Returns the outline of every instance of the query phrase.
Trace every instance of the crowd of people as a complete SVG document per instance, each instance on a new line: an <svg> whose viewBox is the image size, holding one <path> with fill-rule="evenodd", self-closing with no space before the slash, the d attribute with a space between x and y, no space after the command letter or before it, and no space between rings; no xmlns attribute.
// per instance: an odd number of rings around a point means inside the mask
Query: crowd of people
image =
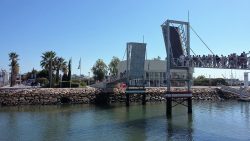
<svg viewBox="0 0 250 141"><path fill-rule="evenodd" d="M250 57L247 57L247 53L244 52L239 55L238 55L235 53L231 54L227 56L221 55L222 56L214 55L193 55L189 58L190 57L182 55L178 58L176 58L173 60L173 64L177 66L182 66L199 67L218 68L225 68L244 69L250 69Z"/></svg>

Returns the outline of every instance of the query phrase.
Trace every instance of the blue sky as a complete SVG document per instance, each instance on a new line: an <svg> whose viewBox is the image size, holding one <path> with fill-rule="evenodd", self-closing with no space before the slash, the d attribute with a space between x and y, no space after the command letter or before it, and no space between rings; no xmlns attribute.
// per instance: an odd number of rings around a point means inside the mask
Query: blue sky
<svg viewBox="0 0 250 141"><path fill-rule="evenodd" d="M190 10L190 21L192 26L215 53L220 54L240 53L244 51L248 52L250 49L250 27L250 0L142 0L52 0L0 0L0 68L9 69L8 53L15 50L20 56L21 73L29 71L33 68L40 69L40 62L42 53L51 50L56 51L57 55L68 59L73 57L73 73L80 74L77 68L80 57L82 58L82 71L86 76L93 65L98 58L102 59L108 64L113 55L122 59L125 51L126 42L142 42L143 34L147 45L147 56L150 58L160 56L165 59L165 49L160 25L167 19L183 20L187 20L187 11ZM192 32L191 34L191 48L198 54L206 54L210 53ZM218 70L196 69L195 75L202 74L214 77L229 74L229 70ZM239 72L237 77L243 76L243 72Z"/></svg>

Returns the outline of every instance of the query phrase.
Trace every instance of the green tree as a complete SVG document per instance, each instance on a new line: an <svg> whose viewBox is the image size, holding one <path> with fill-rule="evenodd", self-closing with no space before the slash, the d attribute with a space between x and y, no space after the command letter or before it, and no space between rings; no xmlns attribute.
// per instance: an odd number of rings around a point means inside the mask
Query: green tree
<svg viewBox="0 0 250 141"><path fill-rule="evenodd" d="M109 65L108 66L109 71L111 76L117 76L118 72L118 65L120 61L121 60L117 57L113 56L113 57Z"/></svg>
<svg viewBox="0 0 250 141"><path fill-rule="evenodd" d="M226 79L220 78L214 78L216 79L211 79L211 84L212 86L223 85L228 85L228 83L224 80Z"/></svg>
<svg viewBox="0 0 250 141"><path fill-rule="evenodd" d="M62 81L68 81L68 74L67 76L68 70L68 66L63 66L62 70L63 72Z"/></svg>
<svg viewBox="0 0 250 141"><path fill-rule="evenodd" d="M49 78L49 74L48 70L43 69L43 70L37 72L36 78L36 82L41 84L43 86L48 84L49 83L48 78Z"/></svg>
<svg viewBox="0 0 250 141"><path fill-rule="evenodd" d="M49 78L49 74L48 70L43 69L40 71L38 71L37 76L37 78L47 78L48 79Z"/></svg>
<svg viewBox="0 0 250 141"><path fill-rule="evenodd" d="M10 86L13 87L16 83L17 74L19 73L19 66L18 59L19 61L18 56L19 55L14 52L12 52L10 53L9 54L9 59L11 62L9 66L11 67L11 75Z"/></svg>
<svg viewBox="0 0 250 141"><path fill-rule="evenodd" d="M67 66L66 64L68 63L63 59L65 58L59 57L55 57L55 61L54 65L56 72L56 83L59 83L59 78L60 80L59 75L60 71L62 71L62 73Z"/></svg>
<svg viewBox="0 0 250 141"><path fill-rule="evenodd" d="M102 81L107 73L107 66L103 61L102 59L98 59L94 65L91 70L92 70L94 77L95 81L96 80Z"/></svg>
<svg viewBox="0 0 250 141"><path fill-rule="evenodd" d="M71 81L71 67L72 59L70 59L68 63L68 81Z"/></svg>
<svg viewBox="0 0 250 141"><path fill-rule="evenodd" d="M209 79L202 75L200 76L198 76L198 77L193 80L195 81L193 81L195 86L209 86L209 84L210 86Z"/></svg>
<svg viewBox="0 0 250 141"><path fill-rule="evenodd" d="M201 80L205 79L207 78L203 75L198 76L196 79Z"/></svg>
<svg viewBox="0 0 250 141"><path fill-rule="evenodd" d="M40 57L42 57L42 61L40 63L41 67L45 69L49 72L49 85L50 89L52 87L53 79L52 77L53 73L53 68L55 61L56 53L53 51L46 51L48 52L44 52L42 56Z"/></svg>

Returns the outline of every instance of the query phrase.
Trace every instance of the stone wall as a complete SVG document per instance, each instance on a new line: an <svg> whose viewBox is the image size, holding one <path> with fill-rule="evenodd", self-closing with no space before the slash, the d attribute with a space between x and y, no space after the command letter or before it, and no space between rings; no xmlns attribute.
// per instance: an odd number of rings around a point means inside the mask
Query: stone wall
<svg viewBox="0 0 250 141"><path fill-rule="evenodd" d="M192 99L195 100L206 100L211 101L230 100L234 100L238 98L238 96L234 94L222 92L220 89L216 88L193 88L192 91L193 96ZM164 97L167 90L166 88L150 88L146 89L146 101L151 102L164 101L165 99L165 97ZM111 95L111 102L115 102L119 101L124 102L125 100L125 95L124 91L120 90L115 90L113 95ZM131 94L130 97L131 102L137 102L141 101L142 97L141 95L135 94ZM182 91L185 89L179 88L175 88L170 90L174 91Z"/></svg>
<svg viewBox="0 0 250 141"><path fill-rule="evenodd" d="M94 102L95 98L98 93L99 95L101 91L97 89L91 88L41 88L21 89L15 89L11 88L9 89L0 89L0 105L49 105L53 104L72 103L89 103Z"/></svg>
<svg viewBox="0 0 250 141"><path fill-rule="evenodd" d="M93 88L42 88L20 89L8 89L0 89L0 105L44 105L61 104L65 103L80 104L92 103L99 104L105 104L115 102L125 102L126 97L124 91L116 90L111 93L103 93L102 90ZM206 88L198 88L200 89L194 88L196 89L192 89L193 93L193 100L207 100L216 101L226 99L236 99L239 98L235 95L227 93L224 93L218 89ZM146 102L157 102L165 100L164 96L166 92L166 88L150 88L146 90ZM136 94L131 94L130 97L131 102L141 102L142 99L142 95ZM179 88L174 91L180 91L183 90Z"/></svg>

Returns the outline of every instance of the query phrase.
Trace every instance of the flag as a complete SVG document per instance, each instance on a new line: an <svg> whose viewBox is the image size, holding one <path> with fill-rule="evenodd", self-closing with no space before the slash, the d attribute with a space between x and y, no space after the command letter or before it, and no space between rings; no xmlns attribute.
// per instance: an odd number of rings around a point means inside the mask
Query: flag
<svg viewBox="0 0 250 141"><path fill-rule="evenodd" d="M81 59L80 57L78 69L81 69Z"/></svg>

